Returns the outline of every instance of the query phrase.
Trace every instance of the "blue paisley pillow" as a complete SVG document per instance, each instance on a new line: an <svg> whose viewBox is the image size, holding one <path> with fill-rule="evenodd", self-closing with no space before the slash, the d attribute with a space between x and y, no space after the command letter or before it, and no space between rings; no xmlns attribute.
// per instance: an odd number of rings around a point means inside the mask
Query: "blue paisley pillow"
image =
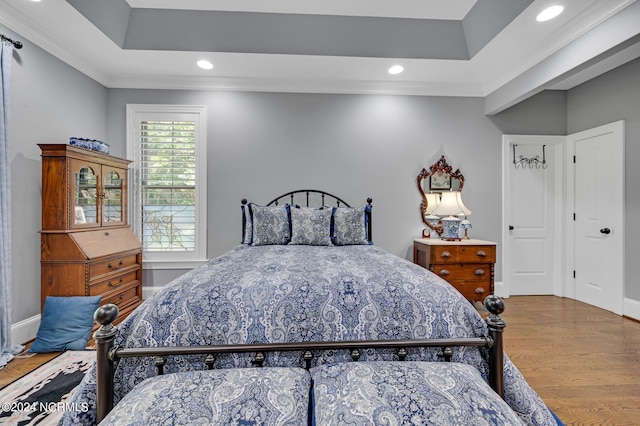
<svg viewBox="0 0 640 426"><path fill-rule="evenodd" d="M348 424L353 425L402 424L464 425L478 424L493 425L524 425L518 416L484 380L478 370L469 365L452 362L361 362L328 364L312 368L314 416L315 424L322 425Z"/></svg>
<svg viewBox="0 0 640 426"><path fill-rule="evenodd" d="M251 217L252 223L252 240L251 245L255 246L264 245L278 245L287 244L290 239L290 229L289 208L288 204L278 207L269 206L267 207L250 204Z"/></svg>
<svg viewBox="0 0 640 426"><path fill-rule="evenodd" d="M292 232L291 239L291 244L305 245L329 246L333 245L331 239L331 228L332 208L322 208L318 209L306 207L296 207L290 208L291 220L291 228Z"/></svg>
<svg viewBox="0 0 640 426"><path fill-rule="evenodd" d="M242 215L242 228L243 226L242 240L241 244L250 244L252 240L252 223L249 209L249 205L241 207Z"/></svg>
<svg viewBox="0 0 640 426"><path fill-rule="evenodd" d="M348 245L360 245L369 244L367 236L366 227L365 212L368 207L364 205L360 207L354 208L337 207L333 209L333 218L334 222L333 237L334 244L339 246Z"/></svg>
<svg viewBox="0 0 640 426"><path fill-rule="evenodd" d="M211 370L183 372L152 377L140 383L119 402L100 425L183 425L187 424L214 425L302 425L307 424L310 382L310 378L306 370L299 368L266 367Z"/></svg>

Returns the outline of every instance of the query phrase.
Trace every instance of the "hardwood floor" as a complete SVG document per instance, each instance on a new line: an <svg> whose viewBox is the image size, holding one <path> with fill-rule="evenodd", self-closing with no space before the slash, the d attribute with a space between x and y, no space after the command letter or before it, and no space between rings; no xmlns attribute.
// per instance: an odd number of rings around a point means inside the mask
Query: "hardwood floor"
<svg viewBox="0 0 640 426"><path fill-rule="evenodd" d="M505 351L539 395L566 425L640 425L640 323L574 300L548 296L517 296L505 299L506 308L503 317L507 324L504 337Z"/></svg>
<svg viewBox="0 0 640 426"><path fill-rule="evenodd" d="M0 390L14 381L34 370L45 363L58 356L60 352L45 354L33 354L25 352L29 346L27 345L23 353L18 355L3 368L0 372Z"/></svg>

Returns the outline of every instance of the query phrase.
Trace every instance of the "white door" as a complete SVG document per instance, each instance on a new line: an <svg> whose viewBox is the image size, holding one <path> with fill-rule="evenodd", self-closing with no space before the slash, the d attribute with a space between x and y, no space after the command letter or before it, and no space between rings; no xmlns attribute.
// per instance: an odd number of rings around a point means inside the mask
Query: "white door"
<svg viewBox="0 0 640 426"><path fill-rule="evenodd" d="M566 138L555 136L527 136L509 135L504 138L505 157L509 157L505 168L506 172L505 197L505 217L507 228L504 239L505 279L509 295L536 295L557 293L560 286L560 275L557 261L559 246L559 214L561 210L560 198L562 190L561 179L562 160L561 147Z"/></svg>
<svg viewBox="0 0 640 426"><path fill-rule="evenodd" d="M575 218L574 233L575 296L577 300L620 314L623 308L624 258L624 122L618 122L570 135L567 141L575 152L574 195Z"/></svg>

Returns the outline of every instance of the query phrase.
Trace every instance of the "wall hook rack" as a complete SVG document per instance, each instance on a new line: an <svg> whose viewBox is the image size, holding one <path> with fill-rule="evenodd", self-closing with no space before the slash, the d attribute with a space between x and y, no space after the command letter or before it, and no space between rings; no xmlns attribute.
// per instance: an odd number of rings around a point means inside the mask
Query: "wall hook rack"
<svg viewBox="0 0 640 426"><path fill-rule="evenodd" d="M545 169L549 166L546 161L545 150L546 145L542 145L542 160L540 160L540 156L538 155L528 158L521 155L517 158L516 151L517 144L512 144L513 152L513 163L516 170L518 167L527 168L534 168L538 169L542 168Z"/></svg>

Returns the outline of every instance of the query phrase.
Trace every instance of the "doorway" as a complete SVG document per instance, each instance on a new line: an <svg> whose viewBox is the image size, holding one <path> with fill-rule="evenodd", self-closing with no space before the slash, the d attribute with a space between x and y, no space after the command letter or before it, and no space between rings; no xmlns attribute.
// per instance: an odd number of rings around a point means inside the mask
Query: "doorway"
<svg viewBox="0 0 640 426"><path fill-rule="evenodd" d="M505 209L505 221L503 233L503 254L508 259L504 263L503 275L505 282L505 290L511 295L528 295L561 294L561 265L558 260L562 245L561 223L562 211L563 144L567 138L560 136L543 136L507 135L502 138L505 152L503 205Z"/></svg>
<svg viewBox="0 0 640 426"><path fill-rule="evenodd" d="M553 294L579 300L622 315L624 296L624 122L620 121L563 137L552 136L503 135L503 285L498 294L504 296L524 294ZM541 158L544 145L547 169L533 167L530 174L522 174L527 168L516 169L514 162L524 158Z"/></svg>
<svg viewBox="0 0 640 426"><path fill-rule="evenodd" d="M567 239L567 252L574 254L573 262L574 268L571 272L573 286L567 286L567 294L578 300L621 315L623 311L624 295L624 120L570 135L567 139L567 149L573 152L573 196L574 216L569 228L573 230L573 235Z"/></svg>

